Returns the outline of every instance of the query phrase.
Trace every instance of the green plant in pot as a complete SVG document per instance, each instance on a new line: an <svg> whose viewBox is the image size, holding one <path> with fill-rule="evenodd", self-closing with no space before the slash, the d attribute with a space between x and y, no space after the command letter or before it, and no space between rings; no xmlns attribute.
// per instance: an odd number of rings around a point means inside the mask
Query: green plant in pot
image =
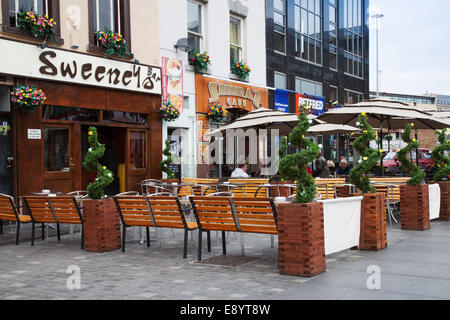
<svg viewBox="0 0 450 320"><path fill-rule="evenodd" d="M411 178L407 182L407 184L413 186L423 184L426 176L426 173L419 168L416 163L412 162L408 157L411 152L419 148L419 142L415 139L411 137L411 132L414 125L413 123L408 123L402 135L403 142L408 143L406 147L398 150L398 158L401 163L403 168L404 168L408 171Z"/></svg>
<svg viewBox="0 0 450 320"><path fill-rule="evenodd" d="M362 160L355 168L350 171L350 182L354 185L364 194L371 193L376 193L376 189L370 184L370 179L366 175L372 171L372 169L376 167L379 160L381 160L382 150L370 149L370 142L376 139L376 135L372 127L369 125L366 113L362 113L359 117L357 125L362 131L362 134L355 140L354 145L355 150L362 156Z"/></svg>
<svg viewBox="0 0 450 320"><path fill-rule="evenodd" d="M94 127L90 127L88 133L88 141L90 146L84 160L84 165L89 171L98 173L94 182L90 183L87 188L88 195L90 199L96 200L101 199L106 197L104 193L104 189L114 181L114 177L113 173L104 166L99 163L99 159L101 159L104 155L105 149L105 145L99 143L97 129Z"/></svg>
<svg viewBox="0 0 450 320"><path fill-rule="evenodd" d="M447 133L447 129L443 130L436 130L436 134L438 137L439 144L432 152L433 159L435 160L435 168L434 181L441 181L448 180L450 175L450 158L443 153L450 150L450 143L446 139Z"/></svg>
<svg viewBox="0 0 450 320"><path fill-rule="evenodd" d="M167 174L167 178L170 179L174 179L175 175L171 169L170 170L170 165L173 163L171 151L170 153L171 144L169 140L165 140L165 147L163 151L163 155L166 156L166 159L162 161L159 165L160 169L165 173Z"/></svg>
<svg viewBox="0 0 450 320"><path fill-rule="evenodd" d="M313 177L308 172L306 168L307 164L315 160L321 151L318 146L305 136L312 123L312 121L307 118L309 108L306 104L299 108L299 122L298 124L289 135L289 139L290 143L298 148L298 152L291 155L284 155L280 161L279 169L280 175L283 179L295 181L297 182L297 191L294 203L310 203L315 199L317 192L315 181ZM280 151L281 155L286 151L287 147L284 142Z"/></svg>

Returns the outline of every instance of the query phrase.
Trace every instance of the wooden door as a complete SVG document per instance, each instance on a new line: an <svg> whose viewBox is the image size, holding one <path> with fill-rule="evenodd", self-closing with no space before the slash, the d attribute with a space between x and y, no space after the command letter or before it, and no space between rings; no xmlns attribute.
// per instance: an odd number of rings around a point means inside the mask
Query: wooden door
<svg viewBox="0 0 450 320"><path fill-rule="evenodd" d="M127 178L127 191L141 191L140 182L149 176L149 158L150 152L148 147L149 143L148 129L135 129L127 128L126 158Z"/></svg>
<svg viewBox="0 0 450 320"><path fill-rule="evenodd" d="M44 188L55 192L61 192L65 193L81 189L81 179L80 132L80 124L44 124L43 129L43 141L44 145L43 150L44 182Z"/></svg>

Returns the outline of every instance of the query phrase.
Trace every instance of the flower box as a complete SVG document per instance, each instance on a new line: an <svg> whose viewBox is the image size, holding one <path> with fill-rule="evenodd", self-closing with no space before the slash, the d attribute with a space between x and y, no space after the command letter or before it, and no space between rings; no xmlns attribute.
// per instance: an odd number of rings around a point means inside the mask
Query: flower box
<svg viewBox="0 0 450 320"><path fill-rule="evenodd" d="M117 250L121 248L120 218L115 204L112 198L96 200L83 200L84 237L85 250L89 252L95 252L99 253Z"/></svg>

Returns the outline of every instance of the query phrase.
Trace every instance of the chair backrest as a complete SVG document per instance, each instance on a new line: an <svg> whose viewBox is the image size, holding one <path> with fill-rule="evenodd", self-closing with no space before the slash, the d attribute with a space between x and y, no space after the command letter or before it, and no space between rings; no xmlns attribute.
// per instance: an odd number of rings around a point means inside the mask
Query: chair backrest
<svg viewBox="0 0 450 320"><path fill-rule="evenodd" d="M219 179L196 178L182 178L182 183L187 184L192 184L190 185L181 186L178 190L178 196L188 196L192 195L201 196L205 193L207 194L211 193L216 192L215 188L211 188L207 186L200 186L198 185L207 184L214 184L219 183Z"/></svg>
<svg viewBox="0 0 450 320"><path fill-rule="evenodd" d="M149 208L145 197L141 196L115 196L114 199L123 225L128 226L147 226L151 227L154 226L153 222L151 218Z"/></svg>
<svg viewBox="0 0 450 320"><path fill-rule="evenodd" d="M345 184L346 180L345 178L330 178L328 179L315 179L315 182L317 187L317 191L322 195L322 199L331 199L335 198L335 190L334 186L337 184Z"/></svg>
<svg viewBox="0 0 450 320"><path fill-rule="evenodd" d="M391 202L396 202L400 201L400 184L398 185L394 185L390 184L388 188L387 184L380 182L378 182L373 184L373 185L378 193L382 193L386 194L386 200L390 201Z"/></svg>
<svg viewBox="0 0 450 320"><path fill-rule="evenodd" d="M149 205L150 209L150 213L156 227L171 228L186 228L186 221L180 204L177 197L169 196L154 196L152 197L147 197L146 199Z"/></svg>
<svg viewBox="0 0 450 320"><path fill-rule="evenodd" d="M39 223L56 223L57 221L49 204L48 198L43 196L24 196L23 199L27 209L28 209L33 221Z"/></svg>
<svg viewBox="0 0 450 320"><path fill-rule="evenodd" d="M68 224L82 224L83 222L81 213L80 208L76 200L76 197L61 196L57 197L52 197L48 198L51 208L59 223Z"/></svg>
<svg viewBox="0 0 450 320"><path fill-rule="evenodd" d="M236 188L234 193L236 197L259 197L263 198L267 197L268 193L268 188L262 188L258 189L261 185L269 183L270 179L230 179L227 181L231 184L237 184L235 185L243 184L247 184L241 188ZM255 196L256 190L258 192Z"/></svg>
<svg viewBox="0 0 450 320"><path fill-rule="evenodd" d="M241 232L272 234L278 234L277 223L277 213L275 205L272 199L268 198L238 198L230 198L230 202L234 209L237 216L236 222Z"/></svg>
<svg viewBox="0 0 450 320"><path fill-rule="evenodd" d="M18 221L18 213L13 199L11 196L0 194L0 220L17 221Z"/></svg>
<svg viewBox="0 0 450 320"><path fill-rule="evenodd" d="M229 197L191 197L190 200L197 222L197 223L202 230L234 231L238 231L236 225L231 204L230 205Z"/></svg>

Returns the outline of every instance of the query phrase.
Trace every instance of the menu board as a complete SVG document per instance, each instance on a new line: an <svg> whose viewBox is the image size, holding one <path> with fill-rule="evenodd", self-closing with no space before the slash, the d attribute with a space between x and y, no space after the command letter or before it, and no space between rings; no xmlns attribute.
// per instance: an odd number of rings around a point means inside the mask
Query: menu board
<svg viewBox="0 0 450 320"><path fill-rule="evenodd" d="M183 68L182 61L166 57L162 57L162 91L163 105L169 101L179 110L181 114L183 110L184 96L183 89Z"/></svg>
<svg viewBox="0 0 450 320"><path fill-rule="evenodd" d="M210 138L207 136L204 135L209 132L210 128L209 122L209 118L207 115L203 114L197 114L197 136L198 134L197 142L210 142Z"/></svg>

